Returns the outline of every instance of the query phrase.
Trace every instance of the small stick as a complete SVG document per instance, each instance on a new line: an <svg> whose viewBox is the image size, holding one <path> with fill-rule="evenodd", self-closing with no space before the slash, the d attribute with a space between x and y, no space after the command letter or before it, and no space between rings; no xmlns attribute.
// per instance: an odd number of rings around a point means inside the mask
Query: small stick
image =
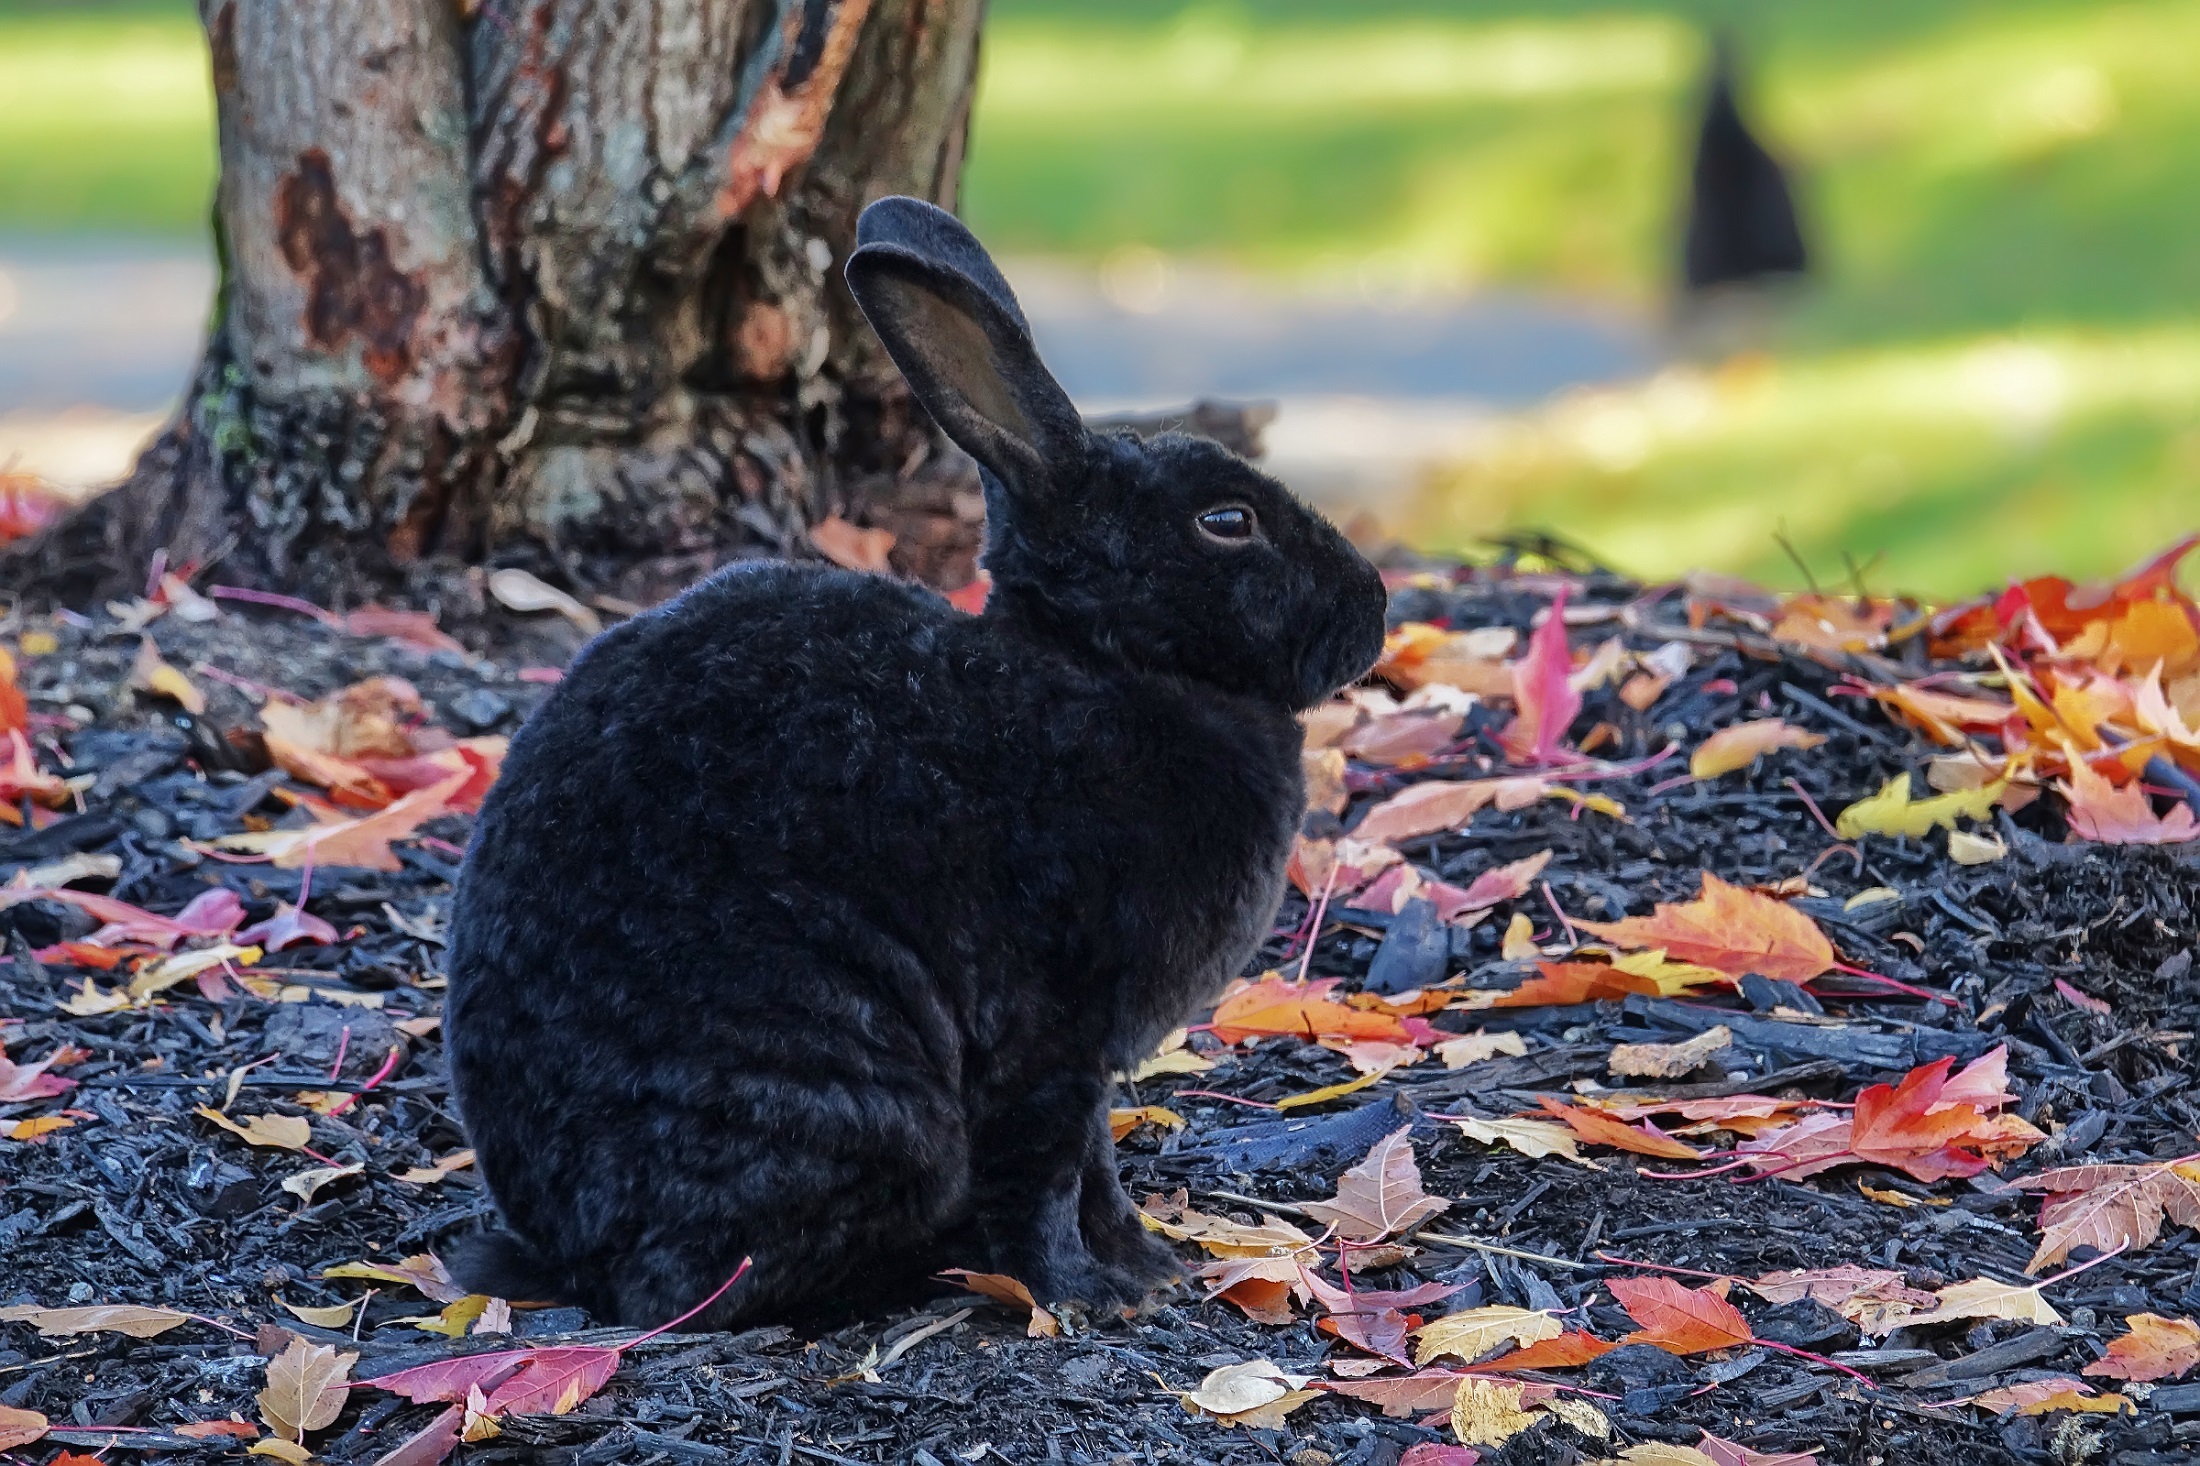
<svg viewBox="0 0 2200 1466"><path fill-rule="evenodd" d="M1412 1240L1422 1240L1496 1254L1573 1271L1595 1270L1596 1265L1502 1246L1464 1237L1424 1230L1414 1233Z"/></svg>

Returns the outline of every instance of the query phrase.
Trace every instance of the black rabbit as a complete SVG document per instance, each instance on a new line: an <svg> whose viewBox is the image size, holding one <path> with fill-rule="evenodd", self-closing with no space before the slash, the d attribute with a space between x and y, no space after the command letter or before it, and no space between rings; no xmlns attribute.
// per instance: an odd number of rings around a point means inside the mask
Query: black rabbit
<svg viewBox="0 0 2200 1466"><path fill-rule="evenodd" d="M694 1328L853 1307L956 1263L1020 1277L1042 1301L1133 1304L1175 1270L1171 1255L1144 1232L1117 1177L1106 1114L1112 1081L1241 968L1270 927L1303 797L1297 712L1367 671L1382 643L1384 594L1378 575L1329 524L1243 461L1205 439L1089 432L1037 357L1018 305L979 244L949 213L893 197L866 209L846 278L919 400L984 470L992 599L972 618L926 590L872 576L792 564L728 570L596 639L518 737L481 815L456 901L446 1028L458 1103L504 1225L452 1248L455 1275L477 1292L577 1302L609 1320L652 1325L693 1307L752 1255L755 1267Z"/></svg>

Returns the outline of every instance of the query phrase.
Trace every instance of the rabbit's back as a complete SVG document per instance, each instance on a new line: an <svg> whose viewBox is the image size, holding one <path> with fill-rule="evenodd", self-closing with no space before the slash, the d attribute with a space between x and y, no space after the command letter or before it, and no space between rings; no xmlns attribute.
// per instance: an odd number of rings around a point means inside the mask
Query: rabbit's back
<svg viewBox="0 0 2200 1466"><path fill-rule="evenodd" d="M454 921L449 1024L454 1082L484 1175L513 1228L554 1263L557 1289L626 1315L695 1302L687 1256L731 1245L754 1253L791 1228L821 1257L838 1227L872 1228L839 1250L853 1259L952 1228L964 1207L971 1129L993 1096L1026 1096L1056 1067L1126 1066L1244 960L1270 920L1299 803L1296 727L1285 713L1077 659L916 589L842 572L776 567L728 572L598 640L518 738L479 822ZM649 1257L662 1275L661 1298L631 1272ZM590 1272L626 1257L625 1281Z"/></svg>

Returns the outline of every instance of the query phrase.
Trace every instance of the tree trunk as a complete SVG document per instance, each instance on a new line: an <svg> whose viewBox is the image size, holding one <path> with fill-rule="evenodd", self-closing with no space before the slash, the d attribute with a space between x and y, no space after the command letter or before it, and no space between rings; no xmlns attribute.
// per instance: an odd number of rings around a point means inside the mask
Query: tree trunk
<svg viewBox="0 0 2200 1466"><path fill-rule="evenodd" d="M428 0L353 0L331 7L273 0L200 0L216 83L222 171L214 213L223 277L206 351L183 406L123 486L0 564L0 583L74 599L141 578L149 562L218 567L217 579L325 598L467 595L466 565L517 565L579 589L647 604L732 557L799 550L810 527L833 513L893 531L897 569L950 585L971 575L980 509L966 463L941 452L838 281L862 206L904 192L953 206L975 74L982 0Z"/></svg>

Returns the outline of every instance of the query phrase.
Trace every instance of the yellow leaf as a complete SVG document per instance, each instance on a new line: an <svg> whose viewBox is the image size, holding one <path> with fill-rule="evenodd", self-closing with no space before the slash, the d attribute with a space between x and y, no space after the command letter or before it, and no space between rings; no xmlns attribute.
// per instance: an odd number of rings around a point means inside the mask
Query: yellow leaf
<svg viewBox="0 0 2200 1466"><path fill-rule="evenodd" d="M1956 863L1964 865L1980 865L2000 860L2008 854L2007 845L1999 834L1982 835L1960 830L1950 830L1948 834L1948 853Z"/></svg>
<svg viewBox="0 0 2200 1466"><path fill-rule="evenodd" d="M1446 1354L1470 1363L1506 1343L1524 1346L1559 1336L1563 1331L1563 1323L1544 1312L1504 1305L1492 1305L1468 1309L1436 1319L1416 1330L1416 1363L1423 1365Z"/></svg>
<svg viewBox="0 0 2200 1466"><path fill-rule="evenodd" d="M95 981L87 976L81 991L58 1006L75 1016L95 1016L127 1008L132 1005L128 994L121 990L107 991L100 989Z"/></svg>
<svg viewBox="0 0 2200 1466"><path fill-rule="evenodd" d="M1524 1040L1517 1032L1506 1031L1493 1034L1479 1030L1475 1033L1447 1040L1436 1045L1435 1052L1448 1069L1457 1069L1489 1060L1499 1055L1524 1056L1526 1052Z"/></svg>
<svg viewBox="0 0 2200 1466"><path fill-rule="evenodd" d="M303 1151L311 1142L311 1124L303 1118L266 1114L247 1117L243 1125L208 1105L196 1106L196 1113L255 1146Z"/></svg>
<svg viewBox="0 0 2200 1466"><path fill-rule="evenodd" d="M44 1115L9 1121L0 1121L0 1137L25 1142L34 1141L46 1134L72 1127L77 1121L68 1115Z"/></svg>
<svg viewBox="0 0 2200 1466"><path fill-rule="evenodd" d="M1534 1423L1535 1417L1521 1407L1523 1391L1520 1385L1469 1376L1461 1379L1454 1397L1451 1414L1451 1424L1455 1436L1463 1445L1499 1447Z"/></svg>
<svg viewBox="0 0 2200 1466"><path fill-rule="evenodd" d="M1910 1314L1900 1321L1907 1327L1977 1318L2003 1319L2048 1326L2061 1325L2063 1318L2040 1294L2040 1285L2019 1286L1986 1277L1952 1285L1937 1292L1938 1306L1931 1310Z"/></svg>
<svg viewBox="0 0 2200 1466"><path fill-rule="evenodd" d="M486 1295L467 1294L447 1304L436 1317L418 1318L394 1321L412 1322L417 1329L453 1338L463 1337L484 1312L491 1300Z"/></svg>
<svg viewBox="0 0 2200 1466"><path fill-rule="evenodd" d="M1505 1145L1533 1159L1555 1155L1593 1169L1601 1169L1596 1163L1581 1156L1576 1145L1576 1135L1568 1126L1552 1122L1523 1119L1502 1119L1487 1121L1470 1118L1454 1118L1449 1120L1468 1138L1486 1145Z"/></svg>
<svg viewBox="0 0 2200 1466"><path fill-rule="evenodd" d="M1324 1103L1362 1090L1380 1081L1390 1071L1385 1067L1374 1072L1362 1074L1352 1080L1344 1081L1299 1094L1284 1097L1275 1101L1275 1107L1282 1111Z"/></svg>
<svg viewBox="0 0 2200 1466"><path fill-rule="evenodd" d="M299 1197L303 1203L309 1204L321 1188L337 1180L360 1174L365 1167L360 1162L345 1165L316 1167L295 1174L284 1179L280 1184L283 1190Z"/></svg>
<svg viewBox="0 0 2200 1466"><path fill-rule="evenodd" d="M1935 828L1953 828L1957 818L1986 820L2008 786L2006 780L1996 780L1977 789L1956 791L1913 802L1910 775L1906 772L1891 778L1878 794L1848 806L1836 820L1836 831L1844 840L1870 834L1921 838Z"/></svg>
<svg viewBox="0 0 2200 1466"><path fill-rule="evenodd" d="M320 1275L323 1279L346 1278L388 1282L411 1287L433 1301L447 1304L466 1296L465 1290L452 1280L438 1259L428 1253L410 1255L395 1264L357 1262L340 1264L324 1269Z"/></svg>
<svg viewBox="0 0 2200 1466"><path fill-rule="evenodd" d="M183 673L163 660L156 645L150 637L142 637L130 678L130 687L172 700L194 715L205 713L205 698Z"/></svg>
<svg viewBox="0 0 2200 1466"><path fill-rule="evenodd" d="M359 1303L359 1299L329 1306L307 1306L295 1305L278 1296L277 1301L286 1310L303 1321L321 1328L338 1329L348 1327Z"/></svg>
<svg viewBox="0 0 2200 1466"><path fill-rule="evenodd" d="M257 963L262 955L262 948L224 943L213 947L176 954L142 968L129 982L127 989L130 999L141 1000L226 963L248 966Z"/></svg>
<svg viewBox="0 0 2200 1466"><path fill-rule="evenodd" d="M254 1442L248 1449L248 1454L270 1457L286 1462L290 1466L305 1466L314 1459L311 1452L298 1443L276 1436L265 1436Z"/></svg>
<svg viewBox="0 0 2200 1466"><path fill-rule="evenodd" d="M1707 984L1731 982L1730 975L1712 967L1668 960L1662 948L1622 954L1611 957L1611 965L1615 970L1651 980L1656 984L1662 996L1670 997L1684 995L1695 987Z"/></svg>
<svg viewBox="0 0 2200 1466"><path fill-rule="evenodd" d="M1151 1124L1170 1129L1181 1129L1187 1123L1181 1115L1163 1106L1150 1105L1141 1107L1110 1109L1109 1120L1112 1138L1119 1143L1141 1125Z"/></svg>
<svg viewBox="0 0 2200 1466"><path fill-rule="evenodd" d="M1501 956L1508 961L1532 960L1542 955L1533 940L1533 924L1524 912L1515 912L1510 918L1502 941Z"/></svg>
<svg viewBox="0 0 2200 1466"><path fill-rule="evenodd" d="M1280 1426L1284 1416L1319 1393L1304 1388L1306 1377L1288 1375L1267 1359L1257 1359L1212 1370L1193 1391L1172 1391L1189 1412L1208 1416L1225 1425L1272 1429Z"/></svg>
<svg viewBox="0 0 2200 1466"><path fill-rule="evenodd" d="M294 1335L282 1353L267 1362L267 1386L257 1396L263 1418L276 1434L301 1442L306 1433L330 1425L342 1410L347 1396L346 1379L359 1354L312 1344Z"/></svg>

